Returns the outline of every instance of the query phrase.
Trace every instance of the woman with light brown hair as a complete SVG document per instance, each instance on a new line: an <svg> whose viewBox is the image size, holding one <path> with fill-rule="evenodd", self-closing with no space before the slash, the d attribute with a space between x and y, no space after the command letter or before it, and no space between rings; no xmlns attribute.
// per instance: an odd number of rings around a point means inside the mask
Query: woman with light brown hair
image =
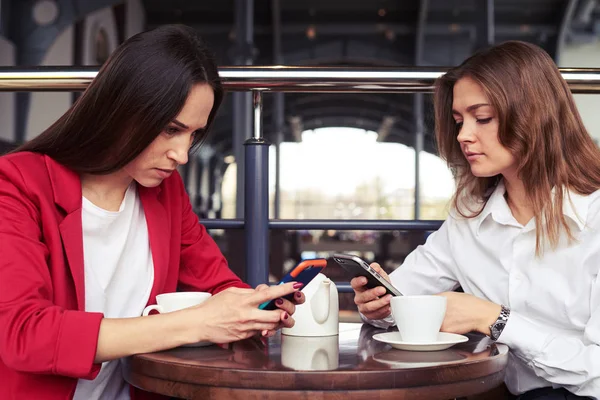
<svg viewBox="0 0 600 400"><path fill-rule="evenodd" d="M551 399L600 398L600 190L600 152L583 125L568 86L553 61L541 48L528 43L512 41L479 52L438 79L434 99L437 143L440 155L454 172L457 184L449 217L438 231L429 236L426 244L415 249L388 278L404 295L439 294L447 298L447 310L441 331L461 334L475 330L511 347L505 381L510 392L522 399ZM382 287L365 289L366 278L352 279L356 303L365 321L382 328L395 324L390 312L390 298ZM374 268L387 277L378 264ZM460 286L465 293L452 292Z"/></svg>

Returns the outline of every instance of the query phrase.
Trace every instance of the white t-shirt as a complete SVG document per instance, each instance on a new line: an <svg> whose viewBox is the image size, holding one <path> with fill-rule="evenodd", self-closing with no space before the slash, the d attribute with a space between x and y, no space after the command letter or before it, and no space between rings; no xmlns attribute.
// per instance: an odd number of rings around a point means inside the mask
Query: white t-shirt
<svg viewBox="0 0 600 400"><path fill-rule="evenodd" d="M132 183L127 190L119 210L115 212L102 209L95 205L85 198L82 199L82 213L85 289L85 312L102 312L106 318L123 318L140 316L148 301L154 278L153 263L144 211L138 196L136 184ZM73 399L79 400L102 399L119 400L130 399L129 386L123 379L121 359L102 363L101 371L94 380L79 379Z"/></svg>

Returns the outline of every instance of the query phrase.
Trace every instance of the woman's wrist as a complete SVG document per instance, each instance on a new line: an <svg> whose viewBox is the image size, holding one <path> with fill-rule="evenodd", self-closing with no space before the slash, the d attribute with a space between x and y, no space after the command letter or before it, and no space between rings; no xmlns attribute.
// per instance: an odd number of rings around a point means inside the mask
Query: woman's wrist
<svg viewBox="0 0 600 400"><path fill-rule="evenodd" d="M500 314L501 310L501 305L486 301L485 307L482 309L481 314L480 320L477 329L477 331L487 336L491 336L490 327L498 318Z"/></svg>
<svg viewBox="0 0 600 400"><path fill-rule="evenodd" d="M197 339L198 333L203 331L198 323L192 323L198 320L198 316L189 314L187 309L175 312L132 318L120 318L116 319L104 318L100 326L95 362L99 363L136 354L166 350L187 344L195 343L203 339Z"/></svg>
<svg viewBox="0 0 600 400"><path fill-rule="evenodd" d="M173 329L173 333L178 337L178 341L182 341L179 345L186 345L208 340L204 326L206 321L198 316L199 312L195 311L196 307L185 309L171 313L170 313L174 320L168 322L172 323Z"/></svg>

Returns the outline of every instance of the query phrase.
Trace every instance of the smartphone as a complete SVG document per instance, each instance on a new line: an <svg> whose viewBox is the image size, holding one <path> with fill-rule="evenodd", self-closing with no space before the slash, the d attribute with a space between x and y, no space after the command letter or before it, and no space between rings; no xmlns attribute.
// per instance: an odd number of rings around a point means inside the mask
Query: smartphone
<svg viewBox="0 0 600 400"><path fill-rule="evenodd" d="M283 277L279 283L279 285L294 281L303 283L304 285L301 290L308 285L309 282L321 272L327 265L327 259L312 259L310 260L305 260L301 262L296 266L287 274ZM269 310L273 310L277 308L275 304L276 298L263 303L259 307L259 309ZM284 297L291 301L293 298L293 294Z"/></svg>
<svg viewBox="0 0 600 400"><path fill-rule="evenodd" d="M340 266L354 277L363 276L367 278L367 283L366 287L370 289L375 287L382 286L386 289L386 294L391 294L395 296L402 296L402 293L389 282L373 269L372 269L368 263L356 256L347 254L335 254L327 260L330 262L334 262Z"/></svg>

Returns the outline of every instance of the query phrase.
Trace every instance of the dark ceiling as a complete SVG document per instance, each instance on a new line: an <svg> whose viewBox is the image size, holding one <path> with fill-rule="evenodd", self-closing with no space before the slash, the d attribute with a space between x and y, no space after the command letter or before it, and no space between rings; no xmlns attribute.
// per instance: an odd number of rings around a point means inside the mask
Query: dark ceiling
<svg viewBox="0 0 600 400"><path fill-rule="evenodd" d="M275 23L274 2L269 0L254 0L253 36L252 51L236 41L236 6L242 1L144 0L147 28L170 23L181 23L195 27L208 42L216 53L220 66L241 64L240 54L251 54L255 65L340 65L363 66L455 66L478 48L488 44L488 37L492 37L494 43L515 39L537 43L556 59L560 48L559 43L588 40L598 34L600 7L596 0L498 0L491 2L480 0L279 0L281 54L278 62L274 53ZM298 127L309 129L326 126L349 126L379 131L382 126L388 127L384 141L397 142L412 146L415 140L414 101L412 94L291 94L285 94L285 141L297 140ZM217 119L212 137L216 147L225 154L231 151L231 140L233 127L232 102L229 95ZM425 150L434 153L430 97L425 95ZM267 138L272 134L273 96L268 93L265 97L264 133ZM422 32L422 60L417 60L417 32ZM238 18L244 15L238 8Z"/></svg>

